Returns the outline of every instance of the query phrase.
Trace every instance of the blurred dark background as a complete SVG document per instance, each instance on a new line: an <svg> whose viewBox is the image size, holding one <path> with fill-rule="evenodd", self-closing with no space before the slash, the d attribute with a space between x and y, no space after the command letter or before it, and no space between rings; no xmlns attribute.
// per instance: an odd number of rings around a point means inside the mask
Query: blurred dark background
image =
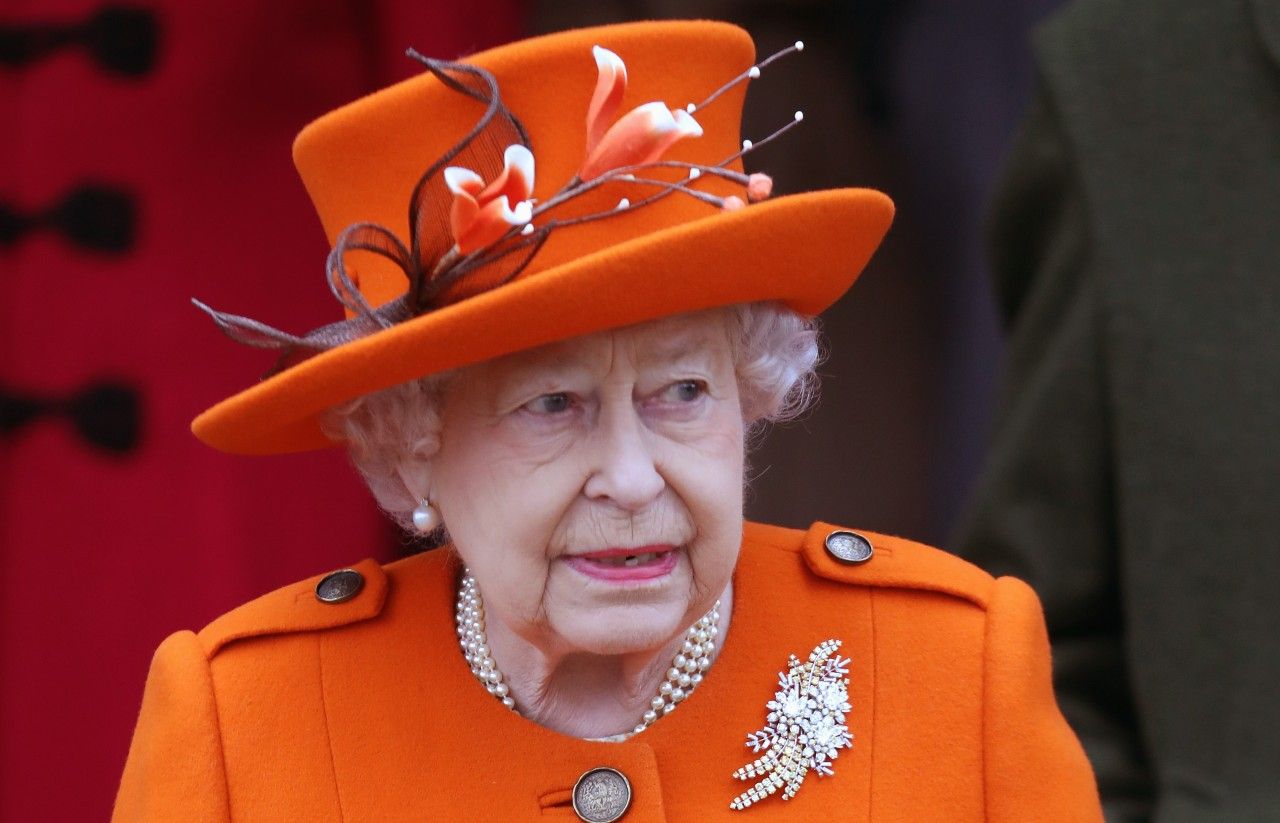
<svg viewBox="0 0 1280 823"><path fill-rule="evenodd" d="M369 556L388 558L404 551L338 453L254 459L223 456L198 444L186 429L195 413L253 381L270 359L227 342L187 303L191 295L292 328L311 328L336 316L322 277L325 239L288 161L291 138L310 118L414 71L404 47L452 58L528 34L622 20L675 16L726 18L751 30L762 54L802 39L808 48L770 69L750 90L743 136L763 136L802 108L804 125L752 155L748 170L773 174L778 194L820 187L871 186L893 195L900 211L888 240L853 291L823 319L830 348L820 406L801 422L774 432L754 457L750 516L798 527L818 518L943 544L972 485L983 451L1001 345L980 239L984 204L1030 89L1029 32L1057 0L848 0L625 2L570 0L370 0L159 0L121 4L72 0L0 0L0 504L0 805L6 820L103 820L119 778L151 651L168 632L200 626L223 611L282 584Z"/></svg>

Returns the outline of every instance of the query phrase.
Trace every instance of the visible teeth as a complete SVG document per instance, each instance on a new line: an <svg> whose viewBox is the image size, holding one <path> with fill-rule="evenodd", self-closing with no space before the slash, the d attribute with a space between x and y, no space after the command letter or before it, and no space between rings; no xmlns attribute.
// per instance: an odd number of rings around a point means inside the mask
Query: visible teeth
<svg viewBox="0 0 1280 823"><path fill-rule="evenodd" d="M598 558L596 562L613 567L633 567L654 562L658 557L658 553L644 553L636 555L617 556Z"/></svg>

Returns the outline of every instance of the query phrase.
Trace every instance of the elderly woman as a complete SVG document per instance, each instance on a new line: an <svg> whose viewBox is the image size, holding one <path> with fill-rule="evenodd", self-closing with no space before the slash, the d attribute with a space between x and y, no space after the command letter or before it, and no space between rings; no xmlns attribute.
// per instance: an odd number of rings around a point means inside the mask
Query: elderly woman
<svg viewBox="0 0 1280 823"><path fill-rule="evenodd" d="M1027 587L905 540L816 524L805 532L742 522L745 445L759 426L797 413L811 397L818 344L811 318L847 290L889 225L892 205L876 191L840 190L769 199L769 178L743 173L739 122L744 86L784 52L758 63L743 31L716 23L649 23L572 32L496 49L459 64L424 59L427 73L325 116L299 136L295 159L334 244L327 274L349 318L300 337L205 307L233 338L283 350L274 375L198 418L195 433L224 451L267 454L344 442L381 505L408 530L437 535L447 546L381 567L371 560L276 591L161 645L153 664L114 816L118 820L525 820L576 815L584 821L712 820L741 814L762 819L1080 821L1100 819L1090 768L1052 699L1047 643L1036 598Z"/></svg>

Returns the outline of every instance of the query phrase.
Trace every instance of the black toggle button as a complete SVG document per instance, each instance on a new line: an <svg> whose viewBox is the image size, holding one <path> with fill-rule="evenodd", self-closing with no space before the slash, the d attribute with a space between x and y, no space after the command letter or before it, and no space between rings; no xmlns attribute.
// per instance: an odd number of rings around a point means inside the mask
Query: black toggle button
<svg viewBox="0 0 1280 823"><path fill-rule="evenodd" d="M107 5L80 23L0 23L0 67L21 68L37 62L65 48L83 47L98 65L106 71L129 77L139 77L151 71L155 65L159 35L159 26L155 13L145 8L123 5Z"/></svg>
<svg viewBox="0 0 1280 823"><path fill-rule="evenodd" d="M43 417L65 417L70 419L80 437L89 443L108 452L123 454L135 448L140 440L140 400L138 391L126 384L110 381L99 381L65 397L51 397L17 393L0 385L0 437L11 438L29 424Z"/></svg>
<svg viewBox="0 0 1280 823"><path fill-rule="evenodd" d="M133 197L125 190L104 184L86 183L73 189L61 200L49 208L33 214L24 214L8 204L0 203L0 247L16 245L24 236L42 229L54 231L70 240L75 245L86 250L112 255L123 254L135 244L137 216Z"/></svg>

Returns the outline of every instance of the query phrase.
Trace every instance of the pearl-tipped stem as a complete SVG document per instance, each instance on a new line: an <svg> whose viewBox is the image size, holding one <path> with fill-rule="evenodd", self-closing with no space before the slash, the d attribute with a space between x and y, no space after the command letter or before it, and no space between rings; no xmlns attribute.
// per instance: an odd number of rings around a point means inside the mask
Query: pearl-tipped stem
<svg viewBox="0 0 1280 823"><path fill-rule="evenodd" d="M531 217L536 220L563 203L588 191L610 182L622 181L660 186L662 190L632 203L625 209L616 208L559 221L553 217L541 223L532 231L525 231L532 223L528 224L522 229L514 227L495 244L460 258L453 252L448 263L466 266L468 270L492 263L506 254L517 251L541 240L556 229L588 223L642 207L674 193L682 193L722 209L724 199L691 188L687 185L702 176L709 174L744 185L748 184L748 174L724 167L743 153L739 152L714 166L677 161L662 161L619 168L584 183L576 178L558 193L534 208ZM676 183L636 177L634 172L659 168L680 168L699 171L698 175ZM444 260L432 276L439 276Z"/></svg>
<svg viewBox="0 0 1280 823"><path fill-rule="evenodd" d="M719 165L726 165L750 152L754 151L771 142L803 121L803 112L797 111L792 120L788 122L764 138L756 141L744 140L742 150L722 160Z"/></svg>
<svg viewBox="0 0 1280 823"><path fill-rule="evenodd" d="M782 57L796 52L803 51L804 47L803 41L796 41L794 44L778 51L747 69L725 84L711 93L706 99L696 105L692 104L687 109L690 113L702 109L728 91L746 80L758 78L763 69Z"/></svg>

